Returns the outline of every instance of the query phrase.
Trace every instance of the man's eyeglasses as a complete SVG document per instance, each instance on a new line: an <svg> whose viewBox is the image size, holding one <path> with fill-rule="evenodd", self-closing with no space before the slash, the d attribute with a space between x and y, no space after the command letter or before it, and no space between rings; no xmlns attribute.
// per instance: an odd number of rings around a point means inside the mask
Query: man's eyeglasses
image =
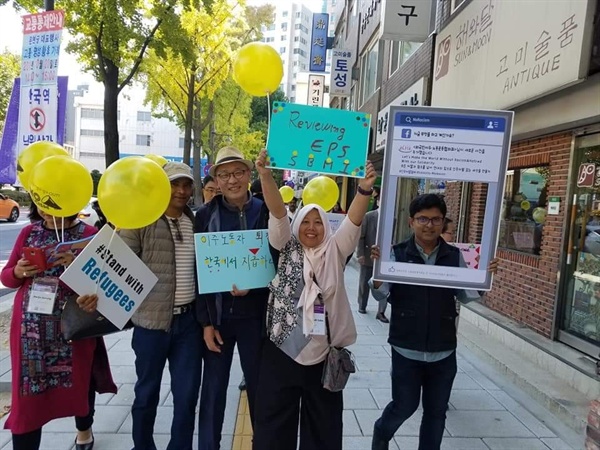
<svg viewBox="0 0 600 450"><path fill-rule="evenodd" d="M437 217L429 218L425 216L420 216L413 219L420 225L425 226L429 224L430 223L434 226L438 226L442 225L444 221L444 217Z"/></svg>
<svg viewBox="0 0 600 450"><path fill-rule="evenodd" d="M176 238L179 242L183 242L183 237L179 223L179 220L177 219L170 219L176 229Z"/></svg>
<svg viewBox="0 0 600 450"><path fill-rule="evenodd" d="M240 179L246 174L247 170L237 170L233 172L221 172L217 174L217 177L222 181L228 181L232 175L235 179L239 180Z"/></svg>

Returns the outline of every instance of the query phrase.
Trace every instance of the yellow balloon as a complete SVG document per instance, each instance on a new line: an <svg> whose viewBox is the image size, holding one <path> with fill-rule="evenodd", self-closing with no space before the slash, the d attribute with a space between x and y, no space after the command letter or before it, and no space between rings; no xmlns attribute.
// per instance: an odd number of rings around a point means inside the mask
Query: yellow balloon
<svg viewBox="0 0 600 450"><path fill-rule="evenodd" d="M110 165L103 174L98 185L98 201L101 209L109 222L121 229L138 229L152 224L164 214L169 204L171 196L171 188L169 180L164 170L156 162L144 157L132 156L117 161Z"/></svg>
<svg viewBox="0 0 600 450"><path fill-rule="evenodd" d="M289 203L294 197L294 190L289 186L283 186L279 188L279 191L282 197L284 203Z"/></svg>
<svg viewBox="0 0 600 450"><path fill-rule="evenodd" d="M151 154L147 154L149 155L145 155L145 157L157 163L159 166L164 167L165 164L167 164L168 160L162 156L161 155Z"/></svg>
<svg viewBox="0 0 600 450"><path fill-rule="evenodd" d="M48 157L39 162L32 170L29 180L30 195L39 209L48 214L58 217L68 217L79 213L90 200L93 190L93 181L90 173L84 165L69 156L59 155Z"/></svg>
<svg viewBox="0 0 600 450"><path fill-rule="evenodd" d="M302 198L304 205L312 204L316 204L322 207L326 211L332 210L339 198L339 190L338 186L334 180L325 176L319 176L310 180L305 187L302 194Z"/></svg>
<svg viewBox="0 0 600 450"><path fill-rule="evenodd" d="M233 64L233 77L240 87L249 94L258 97L267 95L276 91L280 84L283 76L283 64L280 56L275 49L268 45L260 42L253 42L243 46L239 51Z"/></svg>
<svg viewBox="0 0 600 450"><path fill-rule="evenodd" d="M29 191L29 181L33 169L39 162L48 157L58 155L69 156L68 152L61 146L53 142L47 141L38 141L25 148L19 155L17 161L17 173L20 182L27 191Z"/></svg>

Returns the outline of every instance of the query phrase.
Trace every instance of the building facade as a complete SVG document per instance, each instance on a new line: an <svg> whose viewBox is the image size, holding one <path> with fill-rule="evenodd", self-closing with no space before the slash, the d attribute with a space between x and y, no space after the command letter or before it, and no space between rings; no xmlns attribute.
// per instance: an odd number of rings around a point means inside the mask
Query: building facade
<svg viewBox="0 0 600 450"><path fill-rule="evenodd" d="M390 105L438 106L460 108L513 110L515 115L497 255L502 261L491 292L485 295L483 302L487 308L551 341L559 341L581 353L581 362L572 365L582 372L593 374L600 352L600 23L597 19L600 8L598 0L547 2L534 1L508 2L497 0L444 0L428 2L403 2L402 7L432 5L434 11L429 32L423 39L390 39L386 0L346 0L339 8L333 49L353 49L351 93L343 96L331 95L331 106L372 113L369 157L381 170ZM486 185L445 180L406 180L395 188L400 214L396 219L395 239L401 239L410 232L406 224L408 203L415 194L430 192L443 194L449 207L449 217L457 223L459 242L480 243L487 190Z"/></svg>
<svg viewBox="0 0 600 450"><path fill-rule="evenodd" d="M156 154L164 157L169 160L181 161L183 156L183 133L176 124L165 118L159 118L153 117L149 106L144 105L145 92L139 85L127 89L119 98L118 124L121 157L136 155ZM73 157L79 160L91 170L95 169L103 172L105 168L103 105L103 86L98 83L92 83L85 88L78 89L73 99L72 106L68 105L68 114L69 122L73 124L72 129L68 130L66 144L72 149Z"/></svg>

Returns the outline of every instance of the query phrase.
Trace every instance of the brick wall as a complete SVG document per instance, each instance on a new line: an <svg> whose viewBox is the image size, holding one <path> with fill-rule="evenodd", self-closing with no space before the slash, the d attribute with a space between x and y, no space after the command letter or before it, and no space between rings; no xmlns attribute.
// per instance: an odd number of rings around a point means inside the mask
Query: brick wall
<svg viewBox="0 0 600 450"><path fill-rule="evenodd" d="M455 181L446 183L446 187L444 195L444 199L446 203L447 207L447 217L451 220L458 225L462 187L462 182L457 182Z"/></svg>
<svg viewBox="0 0 600 450"><path fill-rule="evenodd" d="M557 290L557 273L559 269L560 255L563 250L564 222L567 203L567 182L570 160L572 133L560 133L539 138L513 143L509 161L509 169L513 169L548 164L550 169L550 179L548 185L548 197L557 196L561 198L561 207L558 215L548 215L543 228L541 252L539 256L526 254L506 249L499 249L497 255L501 260L500 267L494 280L493 289L485 298L485 305L531 328L546 337L550 337ZM469 222L475 219L471 213Z"/></svg>
<svg viewBox="0 0 600 450"><path fill-rule="evenodd" d="M600 398L591 402L590 409L588 417L588 424L586 428L586 433L585 450L600 450Z"/></svg>

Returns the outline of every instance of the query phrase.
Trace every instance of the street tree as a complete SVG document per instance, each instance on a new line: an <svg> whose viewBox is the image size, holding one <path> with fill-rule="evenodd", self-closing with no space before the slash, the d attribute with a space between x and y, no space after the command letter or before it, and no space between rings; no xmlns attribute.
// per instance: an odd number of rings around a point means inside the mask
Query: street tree
<svg viewBox="0 0 600 450"><path fill-rule="evenodd" d="M0 137L4 127L8 106L12 91L14 79L18 77L20 73L20 56L12 53L6 49L0 54Z"/></svg>
<svg viewBox="0 0 600 450"><path fill-rule="evenodd" d="M153 49L163 55L168 43L158 37L158 30L162 28L171 30L174 35L181 27L179 19L182 12L192 5L196 8L209 8L214 0L92 0L88 1L70 0L57 0L55 7L65 11L65 26L72 37L66 48L68 52L76 55L79 62L85 71L93 74L96 80L104 84L104 127L105 161L107 166L119 158L118 115L118 100L120 92L133 81L149 49ZM42 0L14 0L15 8L35 12L42 9ZM9 0L0 0L1 5ZM170 32L162 35L168 37Z"/></svg>

